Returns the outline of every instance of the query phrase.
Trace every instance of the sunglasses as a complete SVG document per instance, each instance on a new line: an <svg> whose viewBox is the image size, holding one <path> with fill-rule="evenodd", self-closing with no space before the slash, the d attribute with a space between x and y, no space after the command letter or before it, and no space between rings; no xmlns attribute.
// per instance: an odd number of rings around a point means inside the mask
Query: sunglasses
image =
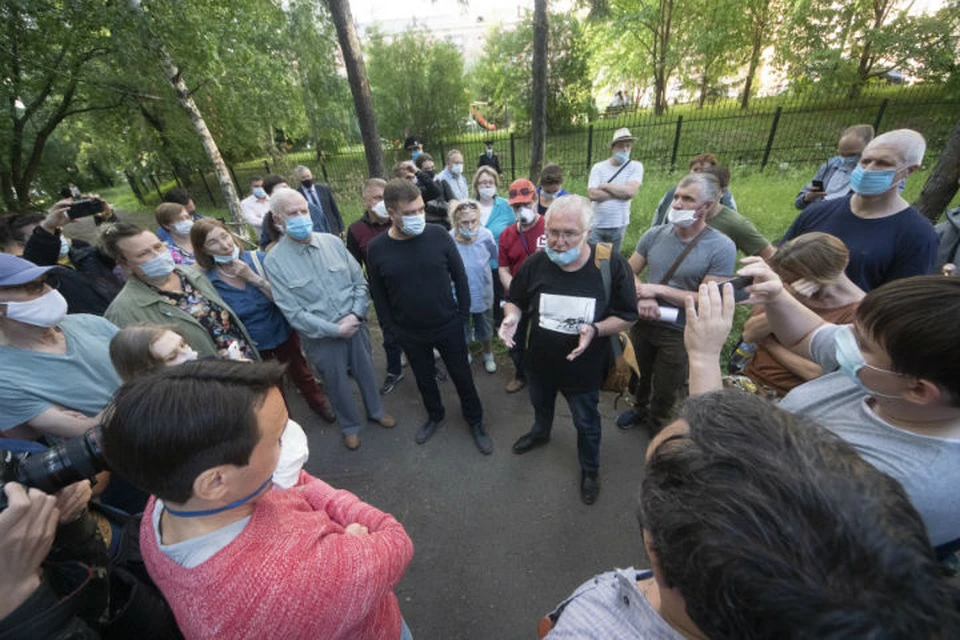
<svg viewBox="0 0 960 640"><path fill-rule="evenodd" d="M471 201L466 201L458 204L454 210L454 212L467 209L479 210L479 206L475 203Z"/></svg>
<svg viewBox="0 0 960 640"><path fill-rule="evenodd" d="M527 187L524 187L519 189L509 189L508 193L510 200L519 196L529 196L535 193L535 190Z"/></svg>

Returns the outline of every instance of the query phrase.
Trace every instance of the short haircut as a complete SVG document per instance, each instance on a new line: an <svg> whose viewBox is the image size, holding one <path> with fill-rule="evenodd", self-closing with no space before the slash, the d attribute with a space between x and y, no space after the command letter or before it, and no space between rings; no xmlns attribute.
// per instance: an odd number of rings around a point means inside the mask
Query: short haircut
<svg viewBox="0 0 960 640"><path fill-rule="evenodd" d="M700 173L705 173L714 176L718 182L721 190L725 190L729 187L730 179L730 171L726 166L715 164L703 168Z"/></svg>
<svg viewBox="0 0 960 640"><path fill-rule="evenodd" d="M231 237L238 248L242 248L228 227L222 222L213 218L204 218L195 222L191 229L190 238L193 249L196 262L199 266L206 270L212 270L215 266L215 261L213 257L206 249L204 245L209 234L215 229L221 229L227 232Z"/></svg>
<svg viewBox="0 0 960 640"><path fill-rule="evenodd" d="M116 262L121 262L123 259L123 254L118 245L124 239L137 236L145 232L144 229L134 224L125 222L118 222L102 228L99 240L99 246L102 252L108 256Z"/></svg>
<svg viewBox="0 0 960 640"><path fill-rule="evenodd" d="M272 212L279 213L278 208L279 203L293 198L297 196L304 198L300 192L290 188L277 188L272 193L269 202L269 210Z"/></svg>
<svg viewBox="0 0 960 640"><path fill-rule="evenodd" d="M434 159L430 153L422 152L414 161L415 166L419 169L422 169L423 165L427 162L434 162Z"/></svg>
<svg viewBox="0 0 960 640"><path fill-rule="evenodd" d="M858 137L866 144L872 140L875 134L875 131L873 126L869 124L861 124L848 127L842 133L841 137L845 137L851 135Z"/></svg>
<svg viewBox="0 0 960 640"><path fill-rule="evenodd" d="M385 179L375 177L365 180L361 188L361 194L364 198L368 194L370 190L377 187L381 188L381 189L385 187L386 183Z"/></svg>
<svg viewBox="0 0 960 640"><path fill-rule="evenodd" d="M304 173L309 172L312 176L312 171L308 167L304 165L299 165L295 167L294 171L295 177L296 175L299 180L299 176Z"/></svg>
<svg viewBox="0 0 960 640"><path fill-rule="evenodd" d="M109 348L110 359L120 378L125 382L129 381L157 370L163 367L165 363L154 356L151 352L151 347L167 330L182 336L179 331L174 325L148 324L138 324L125 327L117 332L110 341Z"/></svg>
<svg viewBox="0 0 960 640"><path fill-rule="evenodd" d="M258 182L263 180L264 179L260 176L258 175L254 175L250 177L249 182L251 184L255 183L253 182Z"/></svg>
<svg viewBox="0 0 960 640"><path fill-rule="evenodd" d="M451 149L451 150L447 152L446 157L449 164L452 160L452 157L456 154L463 156L462 152L457 149Z"/></svg>
<svg viewBox="0 0 960 640"><path fill-rule="evenodd" d="M384 190L384 203L387 208L396 211L399 205L414 201L421 196L421 192L411 181L400 178L395 178L386 183Z"/></svg>
<svg viewBox="0 0 960 640"><path fill-rule="evenodd" d="M768 261L770 267L780 275L787 273L822 284L832 284L844 271L849 261L849 252L843 241L832 235L821 232L809 232L796 237L782 244L777 251Z"/></svg>
<svg viewBox="0 0 960 640"><path fill-rule="evenodd" d="M192 498L194 481L205 470L224 464L245 466L261 437L256 414L270 389L281 386L283 366L273 362L251 363L216 360L203 360L184 363L175 367L165 367L151 374L127 382L117 392L107 410L102 426L102 442L104 454L112 469L141 489L169 502L181 504Z"/></svg>
<svg viewBox="0 0 960 640"><path fill-rule="evenodd" d="M22 244L26 243L28 239L24 231L26 227L33 225L37 225L44 220L45 216L43 214L30 212L30 213L13 214L7 220L7 225L10 235L13 240Z"/></svg>
<svg viewBox="0 0 960 640"><path fill-rule="evenodd" d="M925 379L934 382L949 394L953 406L960 406L960 334L957 330L957 320L960 316L960 277L946 277L938 275L928 275L900 279L889 282L869 292L861 302L856 315L856 321L861 329L882 346L890 357L893 370L904 375Z"/></svg>
<svg viewBox="0 0 960 640"><path fill-rule="evenodd" d="M958 638L957 590L941 574L922 521L899 483L864 461L851 446L823 428L780 409L760 397L729 390L689 398L681 412L690 432L664 439L650 455L641 491L639 516L668 587L675 588L684 596L686 612L705 636L715 638Z"/></svg>
<svg viewBox="0 0 960 640"><path fill-rule="evenodd" d="M705 201L716 203L719 202L721 191L720 183L714 175L708 173L702 172L691 173L681 179L678 185L683 187L695 184L700 186L701 190L701 195Z"/></svg>
<svg viewBox="0 0 960 640"><path fill-rule="evenodd" d="M479 181L482 176L488 176L493 179L495 188L499 188L499 175L496 170L489 166L485 165L477 169L472 179L471 187L475 197L479 197L478 184Z"/></svg>
<svg viewBox="0 0 960 640"><path fill-rule="evenodd" d="M166 203L175 203L186 207L192 199L191 195L186 189L179 187L175 187L166 191L163 195L162 200Z"/></svg>
<svg viewBox="0 0 960 640"><path fill-rule="evenodd" d="M563 170L561 166L555 163L550 163L544 167L540 175L540 182L541 186L554 185L560 185L563 181Z"/></svg>
<svg viewBox="0 0 960 640"><path fill-rule="evenodd" d="M715 154L711 153L703 153L696 155L690 160L689 167L692 168L694 164L699 164L714 165L718 164L718 160Z"/></svg>
<svg viewBox="0 0 960 640"><path fill-rule="evenodd" d="M275 174L270 174L265 177L263 187L267 194L271 195L275 187L279 184L288 183L288 179L283 176Z"/></svg>
<svg viewBox="0 0 960 640"><path fill-rule="evenodd" d="M582 196L574 194L568 194L557 199L549 206L545 215L545 225L556 214L572 211L578 214L580 218L582 229L588 231L591 226L593 215L593 207L590 200Z"/></svg>
<svg viewBox="0 0 960 640"><path fill-rule="evenodd" d="M868 147L881 144L894 146L899 149L903 157L904 162L909 166L921 165L926 149L926 143L924 137L919 133L913 130L907 129L898 129L880 135L873 139L868 145Z"/></svg>
<svg viewBox="0 0 960 640"><path fill-rule="evenodd" d="M185 210L185 206L178 203L166 202L157 206L155 210L155 217L157 224L163 227L172 225L180 218L181 212Z"/></svg>
<svg viewBox="0 0 960 640"><path fill-rule="evenodd" d="M392 174L394 178L403 179L407 176L407 167L413 164L411 160L404 160L398 162L393 166L392 170ZM414 163L414 168L417 166Z"/></svg>

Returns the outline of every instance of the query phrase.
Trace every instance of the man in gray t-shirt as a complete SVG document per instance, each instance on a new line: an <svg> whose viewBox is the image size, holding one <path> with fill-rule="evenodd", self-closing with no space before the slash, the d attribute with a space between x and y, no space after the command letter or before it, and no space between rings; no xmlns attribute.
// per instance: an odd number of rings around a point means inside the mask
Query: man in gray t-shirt
<svg viewBox="0 0 960 640"><path fill-rule="evenodd" d="M960 336L955 325L960 314L960 278L920 276L893 281L871 291L860 304L853 325L829 325L783 290L782 282L762 261L757 260L740 272L753 277L752 296L765 305L768 321L779 342L798 354L809 357L823 368L825 375L794 389L780 404L784 409L810 417L851 443L865 460L900 482L926 524L930 539L936 547L960 539L960 392Z"/></svg>
<svg viewBox="0 0 960 640"><path fill-rule="evenodd" d="M732 240L706 225L706 216L720 196L720 187L716 177L703 173L687 175L677 186L668 224L653 228L644 233L629 261L636 278L639 319L630 333L640 371L633 408L621 414L617 421L618 428L629 429L641 423L653 433L670 419L674 405L681 396L687 378L687 358L683 343L684 302L707 277L721 278L733 274L737 250ZM646 283L638 277L646 269Z"/></svg>

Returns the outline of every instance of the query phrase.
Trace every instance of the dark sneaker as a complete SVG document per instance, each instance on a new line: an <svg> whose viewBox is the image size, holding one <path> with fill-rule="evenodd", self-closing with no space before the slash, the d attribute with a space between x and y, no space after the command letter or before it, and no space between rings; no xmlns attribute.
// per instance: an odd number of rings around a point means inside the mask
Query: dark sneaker
<svg viewBox="0 0 960 640"><path fill-rule="evenodd" d="M596 471L592 472L582 471L580 491L581 489L581 498L584 503L590 505L594 504L599 494L600 488L599 479Z"/></svg>
<svg viewBox="0 0 960 640"><path fill-rule="evenodd" d="M625 430L631 429L641 424L647 416L647 412L645 408L632 408L620 414L616 420L616 424L618 428Z"/></svg>
<svg viewBox="0 0 960 640"><path fill-rule="evenodd" d="M476 424L471 426L471 431L475 444L480 452L485 455L490 455L493 450L492 440L486 432L481 422Z"/></svg>
<svg viewBox="0 0 960 640"><path fill-rule="evenodd" d="M547 444L550 439L548 436L544 437L543 436L539 437L535 436L531 433L527 433L522 436L514 443L512 448L514 453L520 455L527 453L533 449Z"/></svg>
<svg viewBox="0 0 960 640"><path fill-rule="evenodd" d="M392 392L400 381L405 377L402 373L398 375L394 374L387 374L383 384L380 390L380 395L386 395Z"/></svg>
<svg viewBox="0 0 960 640"><path fill-rule="evenodd" d="M429 440L443 423L443 421L437 421L429 420L423 424L416 434L415 438L416 444L423 444Z"/></svg>

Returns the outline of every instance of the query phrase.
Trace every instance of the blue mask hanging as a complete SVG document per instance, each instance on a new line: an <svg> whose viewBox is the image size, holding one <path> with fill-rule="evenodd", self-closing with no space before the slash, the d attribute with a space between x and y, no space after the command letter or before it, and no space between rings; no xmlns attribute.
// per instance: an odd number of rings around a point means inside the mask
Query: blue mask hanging
<svg viewBox="0 0 960 640"><path fill-rule="evenodd" d="M242 498L221 507L217 508L199 511L188 511L174 510L165 504L165 509L174 516L187 518L208 516L218 514L238 507L250 501L266 489L272 481L272 475L258 488L250 494Z"/></svg>

